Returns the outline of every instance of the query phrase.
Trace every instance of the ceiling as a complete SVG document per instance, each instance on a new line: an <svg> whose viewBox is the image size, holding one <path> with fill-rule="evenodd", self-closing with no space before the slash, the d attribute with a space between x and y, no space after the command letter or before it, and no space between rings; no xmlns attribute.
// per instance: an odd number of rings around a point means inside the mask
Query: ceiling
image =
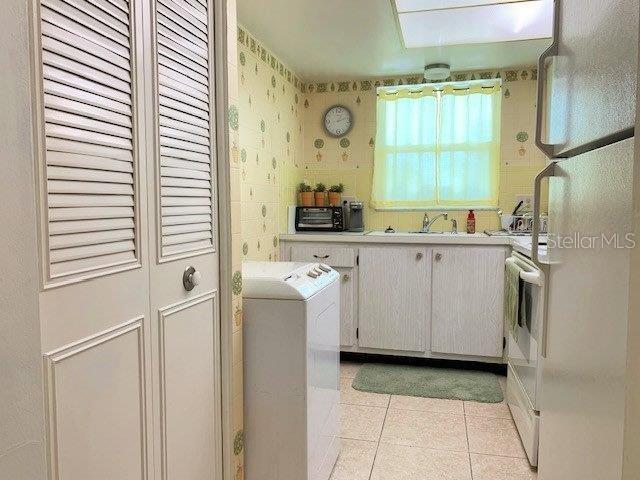
<svg viewBox="0 0 640 480"><path fill-rule="evenodd" d="M494 69L535 64L540 53L551 41L546 39L493 43L405 49L399 31L393 5L391 0L268 0L237 0L238 22L244 26L305 81L328 80L400 75L421 72L426 64L442 62L450 64L453 71L484 69Z"/></svg>

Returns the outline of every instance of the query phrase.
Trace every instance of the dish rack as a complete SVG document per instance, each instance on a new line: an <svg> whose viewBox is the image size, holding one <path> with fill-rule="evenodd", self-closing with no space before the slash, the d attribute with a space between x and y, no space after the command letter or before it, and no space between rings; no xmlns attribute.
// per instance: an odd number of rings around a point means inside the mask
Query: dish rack
<svg viewBox="0 0 640 480"><path fill-rule="evenodd" d="M520 215L501 215L501 224L502 228L510 233L519 234L531 234L533 229L533 215L530 213ZM540 225L540 234L546 234L548 230L548 215L540 215L539 219Z"/></svg>

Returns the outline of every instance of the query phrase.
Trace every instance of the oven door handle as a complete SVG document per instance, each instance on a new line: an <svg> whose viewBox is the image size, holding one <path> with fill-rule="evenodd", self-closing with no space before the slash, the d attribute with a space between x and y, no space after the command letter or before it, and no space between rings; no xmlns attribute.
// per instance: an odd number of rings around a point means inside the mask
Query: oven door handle
<svg viewBox="0 0 640 480"><path fill-rule="evenodd" d="M542 281L541 276L539 270L532 270L528 271L521 268L520 275L520 279L525 282L531 284L538 286L542 286ZM520 264L517 258L511 257L506 259L505 263L515 263Z"/></svg>

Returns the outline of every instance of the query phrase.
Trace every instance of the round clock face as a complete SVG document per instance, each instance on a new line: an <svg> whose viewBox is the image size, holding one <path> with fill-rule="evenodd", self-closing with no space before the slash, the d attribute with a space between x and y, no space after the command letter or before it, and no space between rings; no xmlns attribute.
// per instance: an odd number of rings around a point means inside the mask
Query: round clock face
<svg viewBox="0 0 640 480"><path fill-rule="evenodd" d="M337 105L328 109L324 118L324 125L327 132L331 135L335 137L343 136L349 132L353 123L352 113L344 106Z"/></svg>

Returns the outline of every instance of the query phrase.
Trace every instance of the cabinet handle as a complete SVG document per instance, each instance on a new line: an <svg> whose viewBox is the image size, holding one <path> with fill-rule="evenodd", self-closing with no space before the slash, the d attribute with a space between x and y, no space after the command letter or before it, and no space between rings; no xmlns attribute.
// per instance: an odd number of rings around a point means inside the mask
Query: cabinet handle
<svg viewBox="0 0 640 480"><path fill-rule="evenodd" d="M419 260L421 260L423 258L423 254L422 252L418 252L416 255L416 259Z"/></svg>
<svg viewBox="0 0 640 480"><path fill-rule="evenodd" d="M343 277L343 281L346 282L350 280L350 278L349 274L344 274Z"/></svg>
<svg viewBox="0 0 640 480"><path fill-rule="evenodd" d="M314 254L313 257L317 259L327 259L331 256L327 254L328 255L322 255L322 256Z"/></svg>
<svg viewBox="0 0 640 480"><path fill-rule="evenodd" d="M443 256L443 254L439 252L435 254L435 260L438 261L442 260Z"/></svg>

